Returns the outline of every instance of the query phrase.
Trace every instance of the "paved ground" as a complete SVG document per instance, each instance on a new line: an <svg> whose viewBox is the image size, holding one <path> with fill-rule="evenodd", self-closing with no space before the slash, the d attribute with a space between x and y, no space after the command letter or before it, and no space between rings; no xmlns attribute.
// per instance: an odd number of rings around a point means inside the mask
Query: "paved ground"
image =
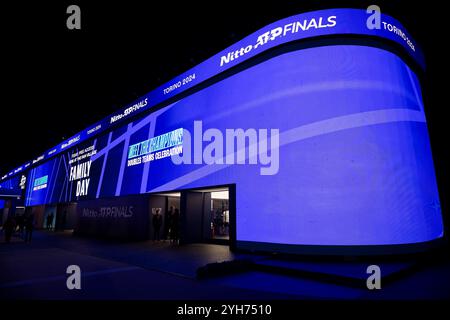
<svg viewBox="0 0 450 320"><path fill-rule="evenodd" d="M17 238L10 244L0 243L0 298L5 299L29 298L36 299L228 299L232 298L237 299L258 299L293 298L289 295L279 295L274 293L229 287L201 282L195 279L195 269L207 263L226 260L234 258L226 246L215 246L198 244L180 247L168 244L147 242L143 243L117 243L98 240L74 237L67 234L43 232L35 232L33 242L29 245ZM67 276L65 273L67 266L74 264L80 266L82 273L82 290L71 290L66 289Z"/></svg>
<svg viewBox="0 0 450 320"><path fill-rule="evenodd" d="M19 299L23 298L42 299L183 299L331 299L450 299L450 263L447 259L414 274L389 284L377 292L298 277L254 271L206 280L196 280L195 275L197 268L209 263L251 257L255 259L264 259L262 257L231 253L226 246L199 244L177 246L166 243L143 242L135 243L124 243L77 237L67 233L40 232L35 232L33 241L30 245L17 238L10 244L0 243L0 299ZM66 267L72 264L79 265L82 271L82 290L71 290L66 289Z"/></svg>

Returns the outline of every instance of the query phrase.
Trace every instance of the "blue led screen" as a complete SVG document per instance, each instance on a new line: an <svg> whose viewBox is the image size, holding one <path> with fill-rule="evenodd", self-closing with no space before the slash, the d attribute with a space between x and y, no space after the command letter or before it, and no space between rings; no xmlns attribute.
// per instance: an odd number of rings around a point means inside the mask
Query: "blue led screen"
<svg viewBox="0 0 450 320"><path fill-rule="evenodd" d="M236 183L236 206L237 240L286 244L328 245L371 245L417 243L442 237L443 228L438 194L419 82L409 67L395 54L378 48L348 45L311 48L283 54L247 69L123 127L88 142L32 170L28 177L27 204L31 205L217 185ZM195 162L196 150L210 150L212 141L195 133L219 133L226 138L227 130L249 130L257 135L257 154L225 149L226 141L216 141L215 164L202 161L195 164L175 165L166 150L178 150L182 127L182 155ZM279 151L272 149L265 155L273 160L263 163L264 144L270 147L273 140L279 140ZM229 164L225 159L227 155L237 159L243 154L246 164ZM263 130L279 133L260 140ZM188 157L187 146L190 139L192 143L192 157ZM272 174L263 176L264 169Z"/></svg>
<svg viewBox="0 0 450 320"><path fill-rule="evenodd" d="M0 182L0 195L2 189L11 191L21 193L20 183L21 179L21 175L17 175L13 177L4 181Z"/></svg>
<svg viewBox="0 0 450 320"><path fill-rule="evenodd" d="M92 141L86 142L67 152L37 167L30 170L27 180L26 203L27 206L62 203L97 197L96 189L93 185L97 186L100 175L101 164L100 161L91 161L91 156L96 152L96 148L102 148L106 146L108 136L104 136Z"/></svg>
<svg viewBox="0 0 450 320"><path fill-rule="evenodd" d="M109 131L116 123L125 123L130 116L142 113L178 94L191 88L206 80L263 52L280 45L294 41L320 36L339 35L360 35L383 38L395 42L406 49L406 53L412 57L421 67L425 66L422 51L399 21L387 15L380 14L381 22L380 28L367 28L367 10L343 8L314 11L292 16L275 22L266 26L192 68L167 82L143 96L118 110L113 114L101 120L41 154L31 162L26 163L0 178L1 181L16 173L21 172L32 163L41 163L64 152L68 149L90 139L95 135Z"/></svg>

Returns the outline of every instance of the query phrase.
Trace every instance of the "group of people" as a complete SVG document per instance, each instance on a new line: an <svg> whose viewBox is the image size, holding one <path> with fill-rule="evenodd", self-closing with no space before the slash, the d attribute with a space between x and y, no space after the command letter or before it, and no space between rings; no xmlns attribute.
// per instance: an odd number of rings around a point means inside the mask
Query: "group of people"
<svg viewBox="0 0 450 320"><path fill-rule="evenodd" d="M12 216L8 216L8 217L3 225L3 230L6 244L10 242L13 234L15 233L19 233L19 236L24 239L25 242L31 242L34 225L34 214L27 215L23 214L24 215Z"/></svg>
<svg viewBox="0 0 450 320"><path fill-rule="evenodd" d="M169 210L165 214L163 222L163 219L160 208L156 209L155 213L154 213L152 218L153 234L153 241L161 241L161 229L164 222L164 233L163 238L168 239L173 243L178 243L179 239L179 221L180 213L178 208L171 206Z"/></svg>

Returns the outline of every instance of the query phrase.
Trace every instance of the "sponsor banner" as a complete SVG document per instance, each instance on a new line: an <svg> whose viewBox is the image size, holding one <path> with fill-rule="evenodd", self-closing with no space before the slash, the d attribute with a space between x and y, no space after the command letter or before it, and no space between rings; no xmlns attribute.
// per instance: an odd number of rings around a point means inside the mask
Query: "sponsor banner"
<svg viewBox="0 0 450 320"><path fill-rule="evenodd" d="M117 238L132 239L147 239L149 230L149 202L148 197L142 196L131 196L127 197L104 199L93 201L82 201L77 204L77 225L75 229L75 233Z"/></svg>

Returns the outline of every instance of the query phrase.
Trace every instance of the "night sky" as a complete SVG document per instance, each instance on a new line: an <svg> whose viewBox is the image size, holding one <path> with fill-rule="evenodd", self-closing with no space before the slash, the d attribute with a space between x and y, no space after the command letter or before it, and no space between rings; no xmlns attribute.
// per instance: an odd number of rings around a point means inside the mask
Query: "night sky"
<svg viewBox="0 0 450 320"><path fill-rule="evenodd" d="M444 82L439 80L443 70L444 58L447 54L443 46L446 29L445 11L431 1L423 2L419 6L409 1L280 1L250 2L243 7L244 1L213 1L203 2L145 1L146 5L136 1L100 2L75 0L50 3L39 1L2 5L2 21L4 25L2 33L2 102L0 119L2 124L0 175L36 157L41 153L170 79L194 66L249 34L270 23L285 17L307 11L332 7L350 7L365 8L370 4L378 4L384 13L390 14L402 22L424 51L428 66L425 88L427 96L426 106L434 156L441 181L447 177L448 145L442 137L446 131L446 121L444 111L449 105L443 103L447 89ZM66 26L66 7L71 4L77 4L81 7L82 31L68 30Z"/></svg>

